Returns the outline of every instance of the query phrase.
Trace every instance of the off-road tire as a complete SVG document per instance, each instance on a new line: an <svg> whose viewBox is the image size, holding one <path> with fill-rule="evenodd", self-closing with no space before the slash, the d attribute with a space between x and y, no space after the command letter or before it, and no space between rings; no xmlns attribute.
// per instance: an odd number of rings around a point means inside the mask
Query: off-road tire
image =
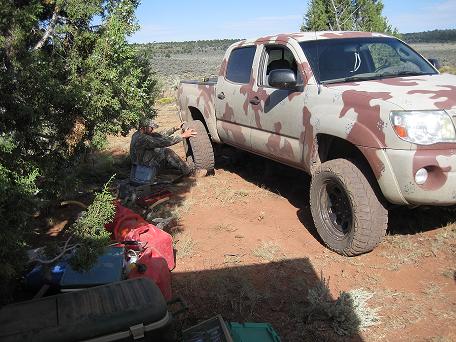
<svg viewBox="0 0 456 342"><path fill-rule="evenodd" d="M345 159L334 159L321 164L315 171L312 177L310 192L310 200L312 216L317 230L324 243L332 250L342 255L352 256L372 251L382 240L386 233L388 218L388 213L377 197L368 180L361 170L353 163ZM349 204L348 210L351 215L350 224L346 224L347 230L341 229L341 225L334 223L333 205L329 193L328 187L339 188L341 194L342 202ZM342 213L342 219L346 218L347 213ZM337 212L337 205L334 211Z"/></svg>
<svg viewBox="0 0 456 342"><path fill-rule="evenodd" d="M186 151L187 160L189 164L193 164L196 169L202 169L211 172L214 170L214 154L212 145L204 125L200 120L196 120L187 122L185 128L190 128L196 131L197 135L189 138L184 142L184 146Z"/></svg>

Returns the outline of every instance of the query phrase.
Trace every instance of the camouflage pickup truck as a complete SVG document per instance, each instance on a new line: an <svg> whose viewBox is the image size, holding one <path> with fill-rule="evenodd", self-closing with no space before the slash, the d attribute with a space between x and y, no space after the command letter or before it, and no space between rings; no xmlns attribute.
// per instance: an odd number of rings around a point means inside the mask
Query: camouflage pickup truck
<svg viewBox="0 0 456 342"><path fill-rule="evenodd" d="M380 243L386 231L390 204L411 206L428 205L456 205L456 76L439 73L433 64L400 40L381 34L365 32L306 32L263 37L256 40L243 40L229 47L221 65L219 75L207 82L183 81L178 90L179 113L182 120L193 121L213 143L228 144L302 170L311 175L310 204L315 225L323 241L333 250L344 255L356 255L370 251ZM196 159L212 154L211 145L205 144L193 150Z"/></svg>

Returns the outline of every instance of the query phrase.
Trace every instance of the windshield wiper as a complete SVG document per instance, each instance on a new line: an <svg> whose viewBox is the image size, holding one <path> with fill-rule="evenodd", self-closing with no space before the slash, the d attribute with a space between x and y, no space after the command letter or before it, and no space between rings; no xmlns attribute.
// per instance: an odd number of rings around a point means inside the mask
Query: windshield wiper
<svg viewBox="0 0 456 342"><path fill-rule="evenodd" d="M388 78L392 77L407 76L415 76L428 75L431 73L425 73L413 71L401 71L399 72L386 72L379 74L378 73L378 77L384 78L388 77Z"/></svg>
<svg viewBox="0 0 456 342"><path fill-rule="evenodd" d="M355 75L343 78L333 79L331 80L321 81L322 84L342 83L346 82L357 81L361 81L377 79L386 78L391 78L403 76L415 76L430 75L434 73L425 73L413 71L402 71L394 73L393 72L375 73L370 73Z"/></svg>
<svg viewBox="0 0 456 342"><path fill-rule="evenodd" d="M329 80L323 81L320 83L324 84L341 83L355 81L361 81L374 79L380 77L378 76L380 75L376 74L368 73L370 74L359 75L355 75L347 77Z"/></svg>

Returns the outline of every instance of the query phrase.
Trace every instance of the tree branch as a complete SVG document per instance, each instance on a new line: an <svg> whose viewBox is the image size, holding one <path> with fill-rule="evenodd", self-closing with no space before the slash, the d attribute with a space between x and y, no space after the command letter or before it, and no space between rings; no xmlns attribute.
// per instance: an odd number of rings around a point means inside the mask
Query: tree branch
<svg viewBox="0 0 456 342"><path fill-rule="evenodd" d="M334 0L331 0L331 4L333 5L335 18L338 31L341 31L341 27L339 21L339 15L338 10L335 4Z"/></svg>
<svg viewBox="0 0 456 342"><path fill-rule="evenodd" d="M37 43L32 50L34 51L40 49L44 44L47 40L50 37L54 34L57 21L59 17L58 13L59 11L58 7L56 6L49 24L43 36Z"/></svg>
<svg viewBox="0 0 456 342"><path fill-rule="evenodd" d="M353 26L357 25L356 24L356 21L354 15L360 8L362 6L358 6L350 15L342 24L342 26L345 25L346 22L351 18L353 21ZM354 30L357 27L353 27Z"/></svg>
<svg viewBox="0 0 456 342"><path fill-rule="evenodd" d="M65 244L60 254L59 254L55 257L51 259L45 260L37 258L31 261L43 264L51 264L56 261L62 257L67 253L71 251L79 246L79 244L71 245L73 246L68 247L68 245L72 237L70 236L65 243Z"/></svg>

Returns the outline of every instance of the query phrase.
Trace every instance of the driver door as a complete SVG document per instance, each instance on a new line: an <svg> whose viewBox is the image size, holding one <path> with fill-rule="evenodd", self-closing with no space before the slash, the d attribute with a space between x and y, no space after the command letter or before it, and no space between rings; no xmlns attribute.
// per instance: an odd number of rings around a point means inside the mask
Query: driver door
<svg viewBox="0 0 456 342"><path fill-rule="evenodd" d="M254 151L275 160L291 165L303 167L305 127L303 120L303 113L305 105L305 101L303 81L305 77L298 65L303 62L298 59L298 55L289 43L278 43L262 45L262 54L258 72L258 81L255 85L253 100L257 100L257 104L250 102L251 117L255 119L252 123L251 142ZM291 69L295 74L299 86L294 89L278 89L269 85L268 78L271 71L277 69Z"/></svg>

